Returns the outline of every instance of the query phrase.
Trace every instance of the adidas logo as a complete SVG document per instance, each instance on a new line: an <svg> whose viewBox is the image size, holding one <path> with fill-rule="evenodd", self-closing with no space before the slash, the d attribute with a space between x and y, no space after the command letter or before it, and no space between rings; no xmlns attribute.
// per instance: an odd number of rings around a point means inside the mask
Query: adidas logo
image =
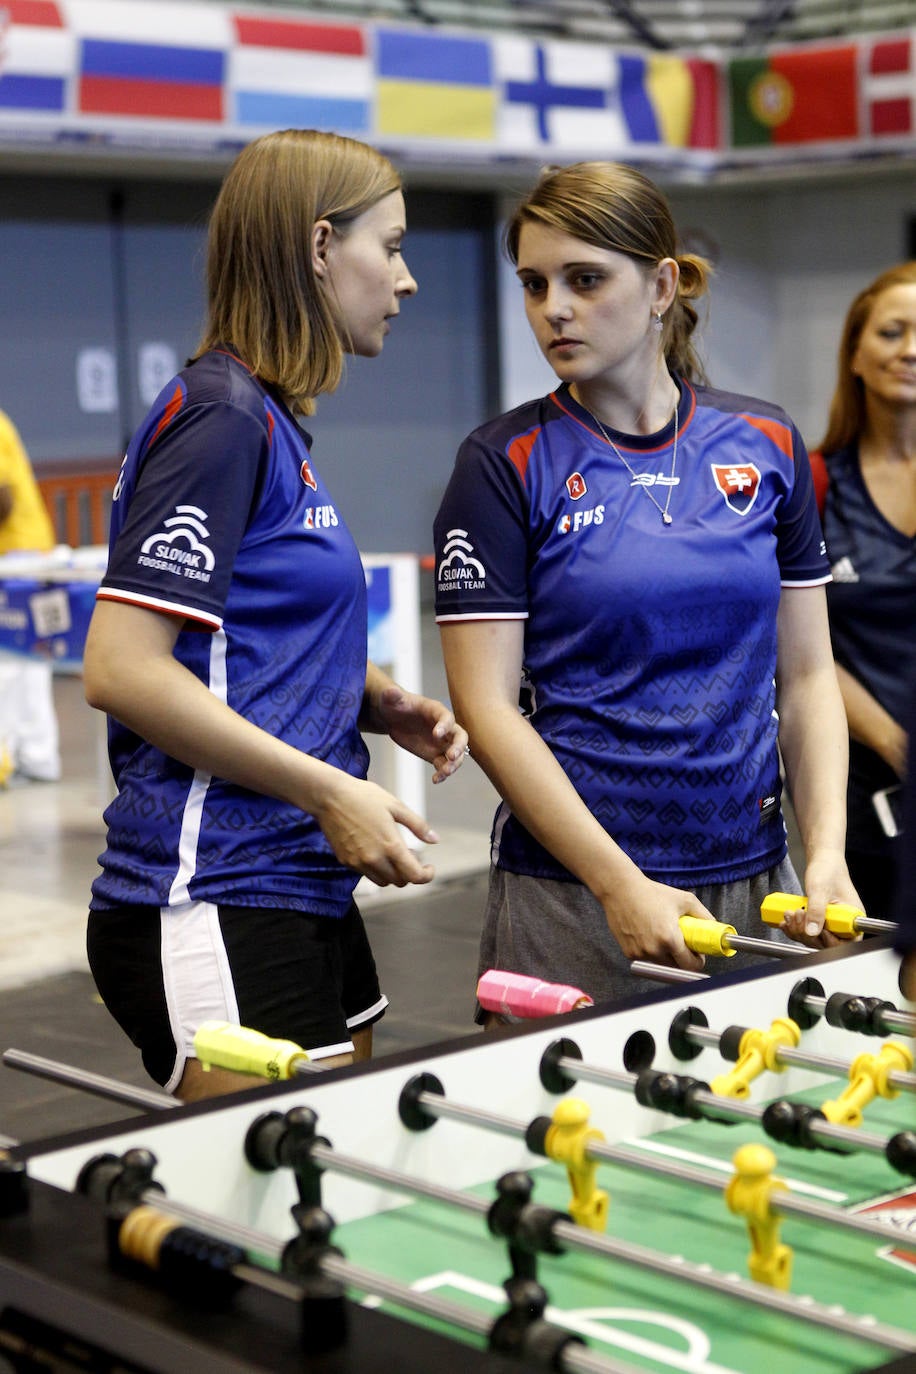
<svg viewBox="0 0 916 1374"><path fill-rule="evenodd" d="M859 576L855 569L851 560L848 556L844 556L837 561L831 568L832 577L834 581L851 583L859 581Z"/></svg>

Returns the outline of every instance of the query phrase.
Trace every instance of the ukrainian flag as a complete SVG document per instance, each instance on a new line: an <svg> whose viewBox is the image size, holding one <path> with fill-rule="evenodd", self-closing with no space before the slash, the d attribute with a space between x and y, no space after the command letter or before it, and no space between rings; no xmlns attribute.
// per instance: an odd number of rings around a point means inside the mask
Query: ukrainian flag
<svg viewBox="0 0 916 1374"><path fill-rule="evenodd" d="M376 30L376 130L378 134L442 139L488 141L494 139L497 101L490 44L483 39L380 28Z"/></svg>

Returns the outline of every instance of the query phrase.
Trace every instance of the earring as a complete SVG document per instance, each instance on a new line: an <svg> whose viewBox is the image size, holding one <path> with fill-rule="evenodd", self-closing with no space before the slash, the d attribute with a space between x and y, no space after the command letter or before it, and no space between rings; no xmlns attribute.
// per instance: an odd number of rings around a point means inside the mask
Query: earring
<svg viewBox="0 0 916 1374"><path fill-rule="evenodd" d="M654 329L660 333L663 328L663 315L659 312L654 312L652 324Z"/></svg>

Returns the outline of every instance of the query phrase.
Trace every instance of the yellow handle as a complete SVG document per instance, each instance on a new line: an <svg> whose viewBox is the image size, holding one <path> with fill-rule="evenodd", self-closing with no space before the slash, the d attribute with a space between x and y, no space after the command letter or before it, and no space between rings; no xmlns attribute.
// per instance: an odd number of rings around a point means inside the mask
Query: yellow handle
<svg viewBox="0 0 916 1374"><path fill-rule="evenodd" d="M294 1076L297 1062L308 1060L308 1055L300 1046L290 1041L271 1038L257 1031L226 1022L208 1021L201 1023L194 1037L195 1055L205 1069L220 1067L277 1081Z"/></svg>
<svg viewBox="0 0 916 1374"><path fill-rule="evenodd" d="M685 914L678 918L685 943L693 952L705 955L735 956L736 950L727 944L729 937L738 934L734 926Z"/></svg>
<svg viewBox="0 0 916 1374"><path fill-rule="evenodd" d="M863 910L844 903L830 903L826 909L826 928L835 935L848 937L857 934L857 921L865 915ZM764 900L761 906L761 915L764 922L771 925L780 926L787 911L807 908L807 897L783 893L770 893Z"/></svg>

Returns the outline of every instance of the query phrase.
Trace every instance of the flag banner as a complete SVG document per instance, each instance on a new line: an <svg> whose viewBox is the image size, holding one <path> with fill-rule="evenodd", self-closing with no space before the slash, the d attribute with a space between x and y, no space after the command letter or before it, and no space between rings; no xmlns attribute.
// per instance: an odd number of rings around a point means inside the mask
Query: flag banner
<svg viewBox="0 0 916 1374"><path fill-rule="evenodd" d="M496 37L493 41L496 79L501 93L497 141L503 150L542 153L552 146L559 149L620 148L628 142L626 126L615 95L618 77L618 61L609 47L598 45Z"/></svg>
<svg viewBox="0 0 916 1374"><path fill-rule="evenodd" d="M877 40L865 45L862 81L865 132L872 137L883 141L889 138L911 138L916 132L916 30L906 34Z"/></svg>
<svg viewBox="0 0 916 1374"><path fill-rule="evenodd" d="M227 52L231 32L225 15L216 7L195 2L167 9L154 0L88 0L64 7L79 40L76 111L89 115L217 122L223 119L223 86Z"/></svg>
<svg viewBox="0 0 916 1374"><path fill-rule="evenodd" d="M663 144L675 148L714 149L719 143L718 94L719 72L717 65L709 60L662 54L625 54L620 57L620 101L630 136L635 143Z"/></svg>
<svg viewBox="0 0 916 1374"><path fill-rule="evenodd" d="M0 0L0 141L5 146L69 143L224 157L271 128L311 127L366 139L396 154L419 159L432 155L530 171L546 162L590 158L615 158L714 174L731 166L895 153L916 139L916 28L836 41L777 46L741 58L619 48L605 43L332 19L296 9L192 0Z"/></svg>
<svg viewBox="0 0 916 1374"><path fill-rule="evenodd" d="M51 0L6 0L0 6L0 111L26 111L34 114L62 112L66 107L67 82L74 69L75 40L66 28L58 5Z"/></svg>
<svg viewBox="0 0 916 1374"><path fill-rule="evenodd" d="M601 45L497 37L493 41L500 98L498 141L502 150L544 152L553 147L594 156L613 156L631 149L657 156L672 149L711 150L718 145L718 65L706 59L618 52Z"/></svg>
<svg viewBox="0 0 916 1374"><path fill-rule="evenodd" d="M358 136L370 133L373 83L372 63L365 30L358 25L329 24L303 19L280 19L257 14L234 14L235 43L229 58L227 120L242 126L258 125L262 128L309 127Z"/></svg>
<svg viewBox="0 0 916 1374"><path fill-rule="evenodd" d="M857 46L853 42L840 45L775 50L759 57L731 59L728 63L728 81L731 109L731 142L736 149L853 141L859 136Z"/></svg>
<svg viewBox="0 0 916 1374"><path fill-rule="evenodd" d="M432 33L427 31L380 28L375 30L375 128L380 136L399 135L415 138L486 142L494 138L496 117L496 93L493 82L491 44L483 38Z"/></svg>

